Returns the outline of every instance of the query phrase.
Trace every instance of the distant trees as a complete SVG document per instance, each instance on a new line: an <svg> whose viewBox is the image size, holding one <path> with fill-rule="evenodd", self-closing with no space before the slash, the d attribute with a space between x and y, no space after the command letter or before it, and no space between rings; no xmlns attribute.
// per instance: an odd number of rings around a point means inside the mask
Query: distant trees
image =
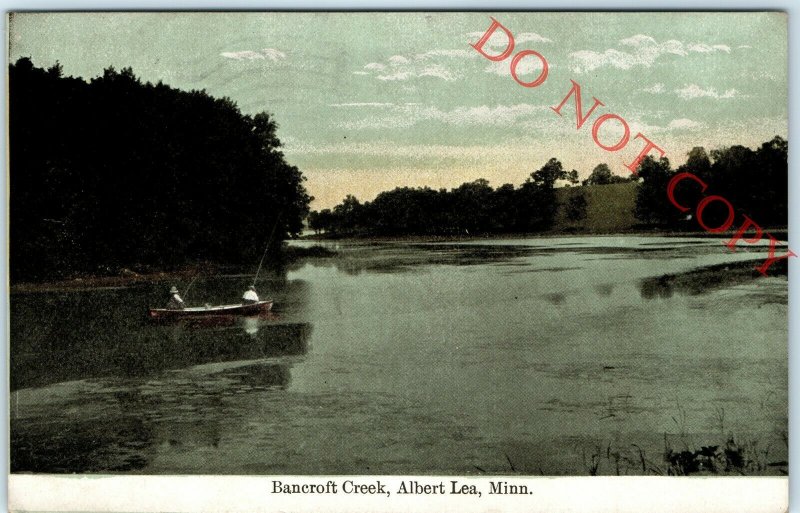
<svg viewBox="0 0 800 513"><path fill-rule="evenodd" d="M559 160L552 158L534 172L518 187L505 183L494 190L484 178L465 183L451 190L402 187L380 193L372 202L361 203L351 195L334 208L311 213L308 224L312 229L334 235L367 235L517 233L539 232L552 229L558 208L563 209L564 220L576 223L587 219L588 202L584 187L571 187L568 193L561 196L564 205L559 205L555 189L559 183L574 185L578 182L577 170L566 172ZM722 194L736 206L737 212L749 215L764 226L785 226L787 222L788 179L787 141L777 136L754 150L738 146L707 151L701 147L692 148L685 164L673 171L669 159L648 157L642 160L637 174L627 178L613 174L607 164L598 164L584 182L584 186L598 186L628 182L636 183L637 194L633 210L643 229L652 228L694 230L699 228L667 200L667 185L676 172L689 171L707 181L709 194ZM700 194L699 187L683 184L675 191L681 201L695 206ZM727 214L717 205L710 205L703 217L714 226L715 216Z"/></svg>
<svg viewBox="0 0 800 513"><path fill-rule="evenodd" d="M736 207L737 215L746 214L762 226L786 226L788 221L788 142L777 135L755 150L739 145L715 149L709 153L703 147L695 147L688 154L687 162L675 170L671 169L668 159L655 160L650 157L643 160L638 171L641 182L638 189L635 211L636 217L645 224L656 225L668 228L698 229L696 223L683 222L694 212L682 213L666 198L666 187L673 174L684 172L693 173L709 186L705 194L721 195ZM676 198L684 205L696 205L701 195L698 184L682 183L676 189ZM719 226L727 214L727 209L720 204L713 204L702 214L708 225Z"/></svg>
<svg viewBox="0 0 800 513"><path fill-rule="evenodd" d="M333 235L469 234L538 231L545 230L552 226L558 206L555 194L556 183L567 181L577 182L577 171L565 172L561 163L554 157L538 170L532 173L520 187L516 188L511 184L504 184L494 190L486 179L478 179L449 190L441 189L401 187L380 193L372 202L360 203L354 196L348 196L334 208L311 213L308 220L310 228Z"/></svg>
<svg viewBox="0 0 800 513"><path fill-rule="evenodd" d="M623 183L631 181L630 177L625 177L613 174L608 165L603 163L602 163L595 167L588 178L583 181L583 185L605 185L617 183Z"/></svg>
<svg viewBox="0 0 800 513"><path fill-rule="evenodd" d="M552 226L558 206L554 189L556 182L567 179L568 174L563 168L561 162L552 157L543 167L531 174L521 186L518 196L520 218L518 224L520 231L533 232L547 230Z"/></svg>
<svg viewBox="0 0 800 513"><path fill-rule="evenodd" d="M570 183L568 184L574 186L576 185L580 182L577 170L573 170L568 173L567 174L567 181Z"/></svg>
<svg viewBox="0 0 800 513"><path fill-rule="evenodd" d="M567 220L574 222L580 221L586 218L588 203L585 195L582 190L577 193L571 194L565 206L565 216Z"/></svg>
<svg viewBox="0 0 800 513"><path fill-rule="evenodd" d="M679 213L667 198L667 186L672 174L669 160L664 157L657 160L651 156L647 156L641 162L637 172L642 181L639 186L637 194L634 213L636 218L646 224L661 225L670 225L677 219Z"/></svg>
<svg viewBox="0 0 800 513"><path fill-rule="evenodd" d="M300 233L310 199L306 192L302 173L284 160L275 120L267 113L245 116L229 98L213 98L204 91L181 91L160 83L142 83L129 68L104 70L103 74L88 81L64 75L59 63L46 70L24 58L9 66L10 182L10 270L12 279L45 279L81 271L103 270L138 264L168 267L199 259L229 262L254 261L261 252L266 235L277 225L275 240Z"/></svg>

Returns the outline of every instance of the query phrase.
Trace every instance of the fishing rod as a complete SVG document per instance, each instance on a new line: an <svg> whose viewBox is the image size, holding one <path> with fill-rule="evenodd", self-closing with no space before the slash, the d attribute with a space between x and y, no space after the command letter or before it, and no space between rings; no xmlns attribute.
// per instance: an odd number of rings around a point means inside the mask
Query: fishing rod
<svg viewBox="0 0 800 513"><path fill-rule="evenodd" d="M258 277L265 257L266 257L268 249L271 243L273 237L275 233L277 226L282 214L282 209L278 215L273 226L265 247L265 249L258 266L257 270L251 286L255 286Z"/></svg>
<svg viewBox="0 0 800 513"><path fill-rule="evenodd" d="M199 277L201 273L198 272L188 285L184 292L184 301L188 300L188 295L189 291L196 280Z"/></svg>

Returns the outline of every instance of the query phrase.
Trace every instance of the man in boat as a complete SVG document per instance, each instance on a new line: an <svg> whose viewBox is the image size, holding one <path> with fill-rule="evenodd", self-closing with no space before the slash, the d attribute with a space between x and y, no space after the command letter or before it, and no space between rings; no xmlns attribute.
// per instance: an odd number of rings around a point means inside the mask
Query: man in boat
<svg viewBox="0 0 800 513"><path fill-rule="evenodd" d="M170 290L170 294L171 296L167 304L167 309L172 310L183 310L185 307L185 303L179 295L178 289L173 285Z"/></svg>
<svg viewBox="0 0 800 513"><path fill-rule="evenodd" d="M242 303L246 305L250 304L254 304L259 302L259 298L256 292L254 285L251 285L244 293L242 297Z"/></svg>

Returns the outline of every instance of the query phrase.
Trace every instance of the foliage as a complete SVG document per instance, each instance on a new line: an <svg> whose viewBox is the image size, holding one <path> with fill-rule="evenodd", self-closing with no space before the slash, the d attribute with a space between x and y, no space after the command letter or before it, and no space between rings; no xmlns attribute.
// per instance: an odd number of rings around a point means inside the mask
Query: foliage
<svg viewBox="0 0 800 513"><path fill-rule="evenodd" d="M693 211L684 214L669 202L666 193L667 185L671 177L678 173L686 172L694 174L707 185L706 192L701 191L701 185L688 179L676 186L676 198L679 203L693 208L702 196L718 195L728 200L736 211L737 218L741 219L742 214L749 216L762 226L786 226L788 217L788 142L778 135L755 150L739 145L712 150L709 154L703 147L695 147L688 154L687 162L673 171L667 159L655 160L651 157L644 159L637 172L642 181L639 186L636 204L636 217L643 223L681 229L698 229L695 222L689 223L687 217L695 215ZM714 202L702 213L707 226L720 226L729 213L721 202Z"/></svg>
<svg viewBox="0 0 800 513"><path fill-rule="evenodd" d="M577 171L565 172L558 159L550 159L543 167L532 173L518 189L507 183L494 190L484 178L468 182L450 190L402 187L380 193L372 202L360 203L354 196L347 196L342 203L331 209L312 212L309 216L309 227L316 231L336 235L372 234L376 235L435 234L467 234L536 231L546 230L552 226L558 203L555 197L555 187L558 182L577 180Z"/></svg>
<svg viewBox="0 0 800 513"><path fill-rule="evenodd" d="M632 180L628 177L624 177L613 174L611 170L607 164L601 163L595 167L588 178L583 181L583 185L605 185L617 183L624 183Z"/></svg>
<svg viewBox="0 0 800 513"><path fill-rule="evenodd" d="M587 215L587 209L588 203L585 194L581 191L580 193L571 195L569 198L565 207L565 216L569 221L576 222L585 219Z"/></svg>
<svg viewBox="0 0 800 513"><path fill-rule="evenodd" d="M334 208L310 213L309 228L332 235L443 235L493 233L527 233L553 230L558 208L564 209L556 228L574 231L582 227L563 223L582 223L585 231L597 231L597 209L590 217L588 205L620 197L627 203L627 195L610 187L595 187L629 183L636 189L634 214L639 223L638 228L659 228L675 230L699 230L697 223L689 217L694 213L681 213L667 198L667 185L676 172L692 172L709 184L705 194L718 194L728 199L737 211L737 215L746 214L764 226L786 226L788 201L787 176L787 142L778 136L753 150L738 145L709 152L701 147L692 148L685 164L673 171L668 159L649 156L642 160L637 173L629 178L614 175L606 164L598 164L580 187L568 187L578 183L577 170L566 172L558 159L551 158L517 187L509 183L493 189L485 179L479 179L450 190L402 187L380 193L372 202L361 203L351 195ZM676 187L676 198L683 204L693 207L703 195L699 184L687 180ZM704 219L709 226L719 226L728 212L715 201L704 212ZM630 211L630 206L610 204L601 208ZM557 184L568 186L562 192L560 202L556 193ZM598 195L602 191L615 193Z"/></svg>
<svg viewBox="0 0 800 513"><path fill-rule="evenodd" d="M264 248L264 242L275 225L275 241L300 233L310 199L306 192L300 170L284 161L275 121L270 114L243 115L230 98L215 98L203 91L181 91L160 83L143 83L128 67L117 72L112 66L90 81L64 76L59 63L47 70L36 67L25 57L10 65L10 183L11 279L44 279L79 271L98 271L139 263L166 267L201 259L225 262L253 261Z"/></svg>
<svg viewBox="0 0 800 513"><path fill-rule="evenodd" d="M637 195L635 207L635 214L638 219L647 224L662 225L674 224L678 217L678 212L668 199L666 193L668 184L672 174L668 158L655 159L651 156L647 156L642 161L638 169L638 175L642 180Z"/></svg>

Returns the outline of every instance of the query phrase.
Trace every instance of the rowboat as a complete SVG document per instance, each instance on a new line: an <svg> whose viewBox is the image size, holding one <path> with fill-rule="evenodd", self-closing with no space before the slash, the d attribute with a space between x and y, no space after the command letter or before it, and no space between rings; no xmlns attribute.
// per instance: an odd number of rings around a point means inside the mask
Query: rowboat
<svg viewBox="0 0 800 513"><path fill-rule="evenodd" d="M192 307L181 309L149 308L149 318L155 320L172 320L188 318L198 318L220 316L249 316L263 314L269 312L273 305L273 300L263 300L256 303Z"/></svg>

